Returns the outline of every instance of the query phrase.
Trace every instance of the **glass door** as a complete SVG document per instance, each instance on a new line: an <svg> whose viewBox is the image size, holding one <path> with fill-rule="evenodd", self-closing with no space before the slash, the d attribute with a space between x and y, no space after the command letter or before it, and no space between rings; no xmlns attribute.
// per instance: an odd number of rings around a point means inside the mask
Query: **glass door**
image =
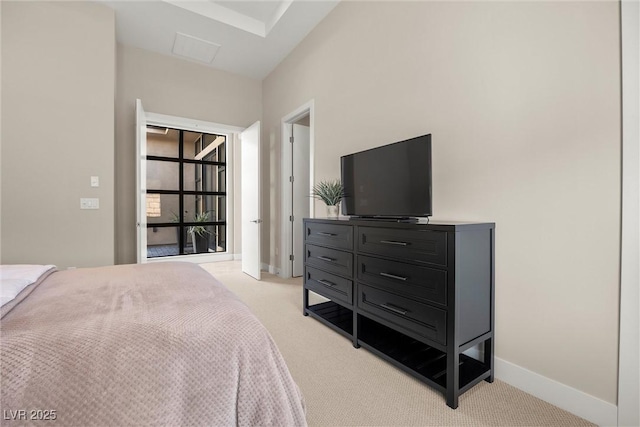
<svg viewBox="0 0 640 427"><path fill-rule="evenodd" d="M147 258L154 258L195 254L227 252L227 235L226 201L227 196L226 157L227 135L203 133L155 126L147 126L146 181L146 200Z"/></svg>

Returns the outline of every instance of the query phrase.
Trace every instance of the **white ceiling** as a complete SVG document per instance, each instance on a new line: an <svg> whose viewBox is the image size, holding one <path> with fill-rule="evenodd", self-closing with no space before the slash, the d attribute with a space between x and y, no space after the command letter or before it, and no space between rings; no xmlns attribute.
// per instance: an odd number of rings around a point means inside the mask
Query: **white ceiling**
<svg viewBox="0 0 640 427"><path fill-rule="evenodd" d="M340 0L261 0L257 1L231 0L222 1L206 0L187 1L175 0L128 1L124 0L98 0L116 11L116 33L118 42L124 44L192 61L215 68L259 79L266 77L320 21L335 7ZM180 54L174 53L174 45L183 49ZM197 61L196 56L207 59ZM182 35L176 43L178 32ZM194 56L189 58L182 55Z"/></svg>

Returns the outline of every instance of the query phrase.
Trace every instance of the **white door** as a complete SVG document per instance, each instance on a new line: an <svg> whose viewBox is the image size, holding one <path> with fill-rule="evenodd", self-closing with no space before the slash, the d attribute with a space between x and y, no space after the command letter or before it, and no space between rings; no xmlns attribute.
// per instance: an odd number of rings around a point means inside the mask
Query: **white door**
<svg viewBox="0 0 640 427"><path fill-rule="evenodd" d="M292 213L293 217L292 226L292 232L293 240L292 244L293 252L293 256L292 277L298 277L303 275L303 218L309 217L310 196L311 192L310 186L309 165L310 135L310 127L297 124L292 124L293 141L292 146L293 171L292 194Z"/></svg>
<svg viewBox="0 0 640 427"><path fill-rule="evenodd" d="M136 99L136 147L137 159L136 163L137 167L136 179L138 191L138 195L136 204L137 214L137 263L145 263L147 260L147 233L146 210L146 131L147 124L146 115L140 99Z"/></svg>
<svg viewBox="0 0 640 427"><path fill-rule="evenodd" d="M260 180L260 122L258 121L240 133L241 159L241 205L242 259L242 271L258 280L261 280L261 234L260 201L261 197Z"/></svg>

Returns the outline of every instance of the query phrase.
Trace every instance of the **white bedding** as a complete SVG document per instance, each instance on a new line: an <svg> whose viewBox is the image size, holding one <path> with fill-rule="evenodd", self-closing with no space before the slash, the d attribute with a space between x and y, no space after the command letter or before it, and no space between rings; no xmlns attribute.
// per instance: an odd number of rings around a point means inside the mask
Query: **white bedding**
<svg viewBox="0 0 640 427"><path fill-rule="evenodd" d="M25 288L31 284L35 283L42 275L57 267L54 265L0 265L0 307L11 301Z"/></svg>

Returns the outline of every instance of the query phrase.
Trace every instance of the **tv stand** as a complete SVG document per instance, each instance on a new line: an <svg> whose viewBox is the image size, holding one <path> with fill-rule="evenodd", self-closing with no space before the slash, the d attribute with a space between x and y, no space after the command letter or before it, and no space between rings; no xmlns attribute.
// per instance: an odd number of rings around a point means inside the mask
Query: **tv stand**
<svg viewBox="0 0 640 427"><path fill-rule="evenodd" d="M303 299L303 315L312 317L351 340L354 347L362 347L443 393L448 407L457 408L460 395L481 381L494 382L494 223L449 223L416 224L360 219L304 219L305 245ZM484 352L480 358L471 357L464 352L482 343ZM309 305L309 291L327 298L325 302Z"/></svg>

